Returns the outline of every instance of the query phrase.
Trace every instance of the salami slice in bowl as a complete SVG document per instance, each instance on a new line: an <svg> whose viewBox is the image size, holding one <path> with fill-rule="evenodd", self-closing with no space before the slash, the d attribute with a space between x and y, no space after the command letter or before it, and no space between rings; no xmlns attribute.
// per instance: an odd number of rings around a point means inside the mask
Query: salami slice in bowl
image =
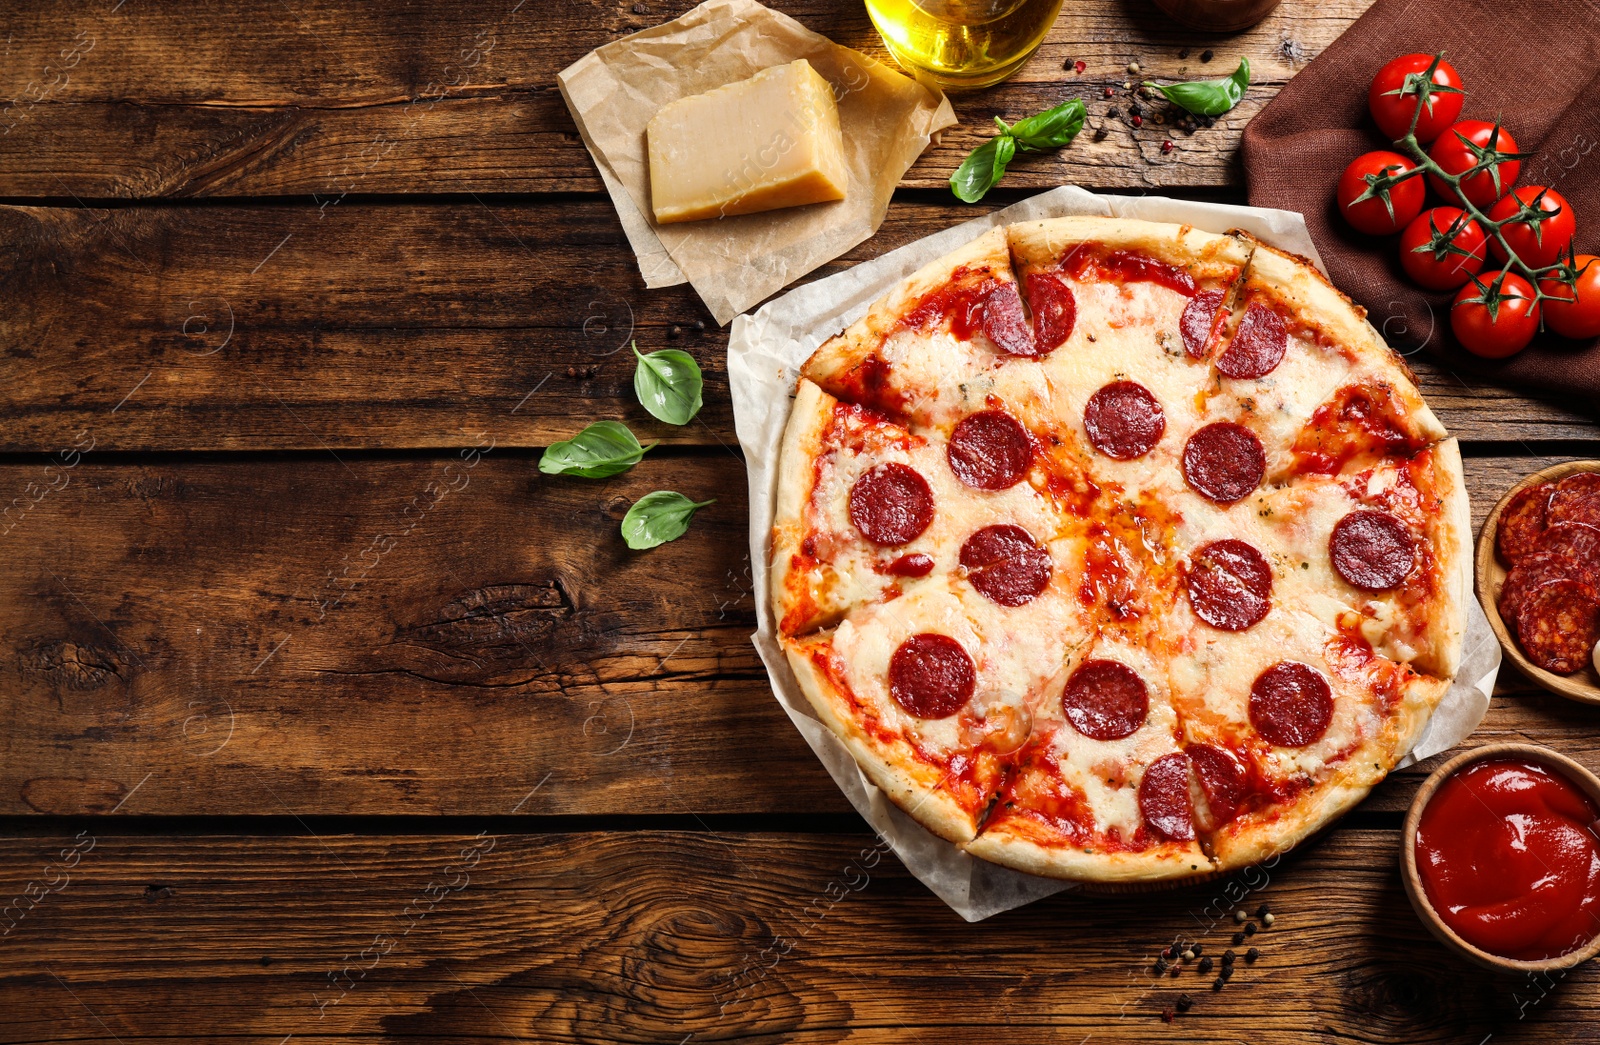
<svg viewBox="0 0 1600 1045"><path fill-rule="evenodd" d="M1560 579L1543 584L1530 593L1523 603L1517 619L1518 641L1529 661L1543 669L1559 675L1569 675L1581 670L1589 661L1600 630L1600 598L1592 586L1574 579Z"/></svg>
<svg viewBox="0 0 1600 1045"><path fill-rule="evenodd" d="M1540 586L1555 580L1578 579L1595 587L1595 578L1587 571L1582 571L1570 558L1550 552L1526 554L1508 573L1502 586L1497 608L1507 626L1514 629L1521 610L1529 595Z"/></svg>
<svg viewBox="0 0 1600 1045"><path fill-rule="evenodd" d="M1600 527L1600 473L1590 472L1581 472L1569 476L1559 481L1551 492L1548 504L1548 518L1550 523L1575 522Z"/></svg>
<svg viewBox="0 0 1600 1045"><path fill-rule="evenodd" d="M1548 483L1540 483L1523 489L1513 496L1501 513L1496 534L1497 547L1503 560L1511 564L1533 552L1536 542L1548 525L1548 507L1552 486Z"/></svg>

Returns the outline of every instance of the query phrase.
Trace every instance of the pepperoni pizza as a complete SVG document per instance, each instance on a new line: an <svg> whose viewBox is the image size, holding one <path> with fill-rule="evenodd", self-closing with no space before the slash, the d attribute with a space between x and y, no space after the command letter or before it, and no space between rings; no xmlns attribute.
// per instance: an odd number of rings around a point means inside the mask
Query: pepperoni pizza
<svg viewBox="0 0 1600 1045"><path fill-rule="evenodd" d="M1357 802L1410 748L1457 670L1468 587L1468 517L1459 456L1401 364L1356 308L1305 262L1239 234L1120 219L1069 218L998 228L913 275L805 363L783 445L772 548L773 611L790 663L818 714L890 798L935 832L982 858L1039 874L1100 881L1175 878L1244 866L1292 844Z"/></svg>

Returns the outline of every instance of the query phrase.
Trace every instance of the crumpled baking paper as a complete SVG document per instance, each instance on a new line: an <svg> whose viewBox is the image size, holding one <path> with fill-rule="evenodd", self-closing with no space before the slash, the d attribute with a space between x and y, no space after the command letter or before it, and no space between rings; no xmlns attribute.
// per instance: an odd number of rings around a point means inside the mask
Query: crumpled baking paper
<svg viewBox="0 0 1600 1045"><path fill-rule="evenodd" d="M894 850L908 870L966 920L977 921L1071 887L1071 883L1020 873L970 856L918 825L871 783L842 744L819 722L792 674L775 634L769 603L769 544L777 482L777 456L800 366L821 343L863 315L872 302L923 265L956 249L995 225L1077 214L1126 217L1185 224L1217 233L1240 227L1276 247L1319 261L1302 216L1291 212L1148 197L1099 196L1068 185L924 238L847 271L800 288L733 322L728 363L737 434L746 456L750 496L750 545L758 619L754 642L768 670L774 694L853 806ZM1502 653L1477 600L1469 597L1463 663L1456 679L1401 767L1452 748L1474 731L1488 708Z"/></svg>
<svg viewBox="0 0 1600 1045"><path fill-rule="evenodd" d="M871 236L880 224L899 179L938 131L957 123L950 101L864 54L839 45L753 0L708 0L676 19L599 47L557 75L559 88L612 198L648 288L691 282L719 325ZM804 57L835 89L849 177L845 200L698 222L657 225L651 212L646 125L666 103L749 78L759 71ZM751 142L743 163L759 169L778 143ZM738 136L742 128L729 127L725 133Z"/></svg>

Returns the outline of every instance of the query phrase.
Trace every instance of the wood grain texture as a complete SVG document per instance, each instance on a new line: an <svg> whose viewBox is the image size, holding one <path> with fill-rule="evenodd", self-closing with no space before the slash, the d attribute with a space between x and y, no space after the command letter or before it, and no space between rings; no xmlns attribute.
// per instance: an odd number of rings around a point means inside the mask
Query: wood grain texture
<svg viewBox="0 0 1600 1045"><path fill-rule="evenodd" d="M570 436L587 421L614 417L635 426L641 438L711 446L735 444L725 369L726 342L687 286L646 292L610 205L598 199L551 204L493 199L451 204L387 204L158 206L105 209L0 207L0 401L5 411L0 450L47 452L71 446L88 431L102 450L220 450L457 447L467 432L490 431L501 446L539 446ZM1595 430L1579 401L1529 398L1420 357L1413 360L1423 390L1447 427L1466 440L1509 443L1593 437ZM681 429L653 422L633 398L630 338L646 350L675 344L694 352L707 372L706 407L697 423ZM821 278L971 217L969 207L908 200L895 204L877 236L809 277Z"/></svg>
<svg viewBox="0 0 1600 1045"><path fill-rule="evenodd" d="M117 198L370 193L599 191L601 185L555 86L555 73L601 44L676 16L694 5L688 0L639 6L622 0L554 0L524 5L497 0L452 4L279 3L261 0L190 10L59 1L34 5L14 26L0 77L0 196ZM1122 121L1099 143L1089 134L1062 153L1018 160L1008 179L1017 186L1151 187L1236 185L1242 178L1234 154L1242 128L1278 89L1368 6L1369 0L1283 5L1259 26L1224 38L1174 27L1146 1L1085 0L1068 4L1039 52L1012 80L989 92L955 96L961 122L908 173L905 185L943 187L964 154L991 134L993 114L1014 120L1075 95L1087 99L1097 121L1111 104L1103 88L1147 78L1167 81L1228 75L1242 54L1252 60L1253 82L1246 100L1213 128L1178 141L1171 155L1159 150L1169 131L1149 120L1138 132ZM772 5L816 31L892 64L858 2L776 0ZM1085 61L1083 74L1063 71L1064 62ZM1218 52L1210 64L1198 57L1208 47Z"/></svg>
<svg viewBox="0 0 1600 1045"><path fill-rule="evenodd" d="M31 884L43 899L12 904L0 926L13 925L0 955L0 986L9 1002L0 1042L498 1040L892 1042L948 1040L980 1031L984 1041L1368 1042L1373 1043L1596 1041L1600 985L1592 963L1549 983L1494 978L1449 956L1413 916L1398 881L1396 831L1342 829L1269 868L1191 891L1115 899L1060 895L973 926L960 921L866 834L829 835L651 832L439 837L140 838L114 835L107 825L84 836L10 838L0 842L0 883L21 895ZM1263 954L1255 964L1241 962L1220 994L1190 965L1176 979L1152 975L1155 953L1180 938L1218 957L1229 944L1235 902L1250 911L1267 902L1276 924L1252 938ZM1194 1007L1166 1026L1161 1015L1187 993Z"/></svg>
<svg viewBox="0 0 1600 1045"><path fill-rule="evenodd" d="M533 458L474 436L459 453L423 457L300 455L286 459L178 458L168 462L30 462L0 466L0 489L33 488L38 500L0 516L0 737L0 814L102 813L128 798L126 814L438 813L625 814L836 812L849 808L776 703L748 636L754 629L743 462L726 452L648 458L627 475L600 482L539 476ZM1600 765L1591 716L1535 689L1508 667L1501 700L1476 740L1522 739L1553 745ZM682 539L645 554L627 551L616 530L626 505L654 487L717 498ZM1481 513L1517 478L1552 458L1468 458L1468 487Z"/></svg>

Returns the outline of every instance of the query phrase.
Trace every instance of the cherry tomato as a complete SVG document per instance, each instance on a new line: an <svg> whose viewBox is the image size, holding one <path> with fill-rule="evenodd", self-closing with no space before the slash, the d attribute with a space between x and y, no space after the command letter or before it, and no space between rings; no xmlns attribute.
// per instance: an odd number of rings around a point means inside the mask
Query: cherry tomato
<svg viewBox="0 0 1600 1045"><path fill-rule="evenodd" d="M1584 254L1575 256L1572 263L1577 275L1571 284L1559 279L1547 278L1540 281L1540 290L1555 298L1574 300L1554 300L1547 298L1542 304L1546 324L1553 331L1565 337L1586 339L1600 336L1600 257Z"/></svg>
<svg viewBox="0 0 1600 1045"><path fill-rule="evenodd" d="M1439 136L1429 151L1429 156L1449 175L1460 175L1474 167L1492 151L1504 154L1518 152L1516 142L1505 128L1481 120L1464 120L1454 124ZM1461 189L1466 198L1481 209L1486 209L1514 185L1520 170L1520 162L1514 158L1499 161L1462 180ZM1461 202L1448 183L1430 173L1429 180L1435 191L1448 203L1454 205Z"/></svg>
<svg viewBox="0 0 1600 1045"><path fill-rule="evenodd" d="M1448 290L1462 286L1481 270L1485 261L1485 234L1478 222L1466 216L1462 210L1452 207L1436 207L1422 213L1405 228L1400 239L1400 260L1402 267L1412 281L1427 289ZM1463 252L1435 247L1436 238L1443 245Z"/></svg>
<svg viewBox="0 0 1600 1045"><path fill-rule="evenodd" d="M1497 202L1486 214L1491 221L1501 221L1514 217L1520 213L1524 204L1542 211L1546 216L1507 224L1501 227L1501 235L1521 260L1531 268L1541 268L1555 264L1567 251L1575 232L1575 215L1568 201L1555 190L1542 186L1531 185L1517 188ZM1490 248L1496 257L1503 261L1507 256L1498 241L1491 241Z"/></svg>
<svg viewBox="0 0 1600 1045"><path fill-rule="evenodd" d="M1531 340L1539 328L1539 310L1533 287L1522 277L1508 273L1496 276L1483 285L1471 283L1461 288L1454 300L1451 312L1451 327L1457 338L1468 351L1485 358L1503 358L1521 351Z"/></svg>
<svg viewBox="0 0 1600 1045"><path fill-rule="evenodd" d="M1358 156L1343 172L1337 184L1337 200L1344 217L1356 230L1373 235L1388 235L1406 226L1419 214L1425 199L1423 179L1417 175L1395 183L1391 178L1416 169L1416 164L1399 154L1386 151L1375 151Z"/></svg>
<svg viewBox="0 0 1600 1045"><path fill-rule="evenodd" d="M1417 53L1400 56L1382 67L1372 81L1368 96L1369 108L1378 127L1387 138L1397 141L1406 135L1419 105L1419 94L1424 84L1429 84L1427 101L1413 131L1420 144L1427 145L1458 119L1464 103L1463 83L1455 68L1448 62L1441 59L1431 78L1426 75L1435 56Z"/></svg>

